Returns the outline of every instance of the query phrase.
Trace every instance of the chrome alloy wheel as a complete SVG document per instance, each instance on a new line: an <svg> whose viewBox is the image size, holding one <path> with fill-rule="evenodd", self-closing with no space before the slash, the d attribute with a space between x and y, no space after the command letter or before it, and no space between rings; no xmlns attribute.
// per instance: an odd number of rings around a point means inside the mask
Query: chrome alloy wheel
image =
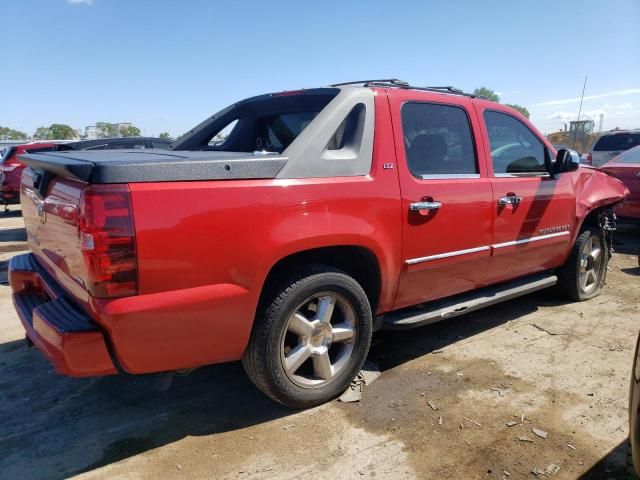
<svg viewBox="0 0 640 480"><path fill-rule="evenodd" d="M297 307L289 318L281 343L280 355L284 371L289 379L298 386L306 388L316 388L327 384L333 379L346 367L353 352L356 338L356 316L353 307L343 296L333 292L321 292L309 297Z"/></svg>
<svg viewBox="0 0 640 480"><path fill-rule="evenodd" d="M607 267L604 264L604 256L602 252L603 245L600 238L596 236L591 236L584 246L580 255L579 274L579 283L583 292L588 294L599 287L600 280L602 277L602 269Z"/></svg>

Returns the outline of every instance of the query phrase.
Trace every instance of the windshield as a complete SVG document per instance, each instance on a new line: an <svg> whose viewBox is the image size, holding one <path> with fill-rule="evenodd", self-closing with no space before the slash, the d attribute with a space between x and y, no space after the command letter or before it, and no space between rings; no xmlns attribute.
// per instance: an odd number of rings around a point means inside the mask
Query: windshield
<svg viewBox="0 0 640 480"><path fill-rule="evenodd" d="M640 133L614 133L616 134L604 135L598 140L594 147L594 151L607 151L626 150L634 147L640 145Z"/></svg>
<svg viewBox="0 0 640 480"><path fill-rule="evenodd" d="M617 157L614 161L617 163L640 164L640 146L638 146L625 152Z"/></svg>
<svg viewBox="0 0 640 480"><path fill-rule="evenodd" d="M175 150L198 150L240 152L267 152L282 153L302 132L339 92L337 88L326 88L258 96L238 103L218 113L175 142L172 147Z"/></svg>

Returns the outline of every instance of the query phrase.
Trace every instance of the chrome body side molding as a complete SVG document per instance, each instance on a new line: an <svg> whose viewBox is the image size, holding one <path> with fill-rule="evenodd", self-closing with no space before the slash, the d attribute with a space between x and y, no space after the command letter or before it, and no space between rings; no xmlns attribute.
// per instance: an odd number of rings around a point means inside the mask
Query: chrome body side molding
<svg viewBox="0 0 640 480"><path fill-rule="evenodd" d="M571 235L569 230L545 235L541 235L533 237L485 246L453 251L423 257L408 259L404 262L408 265L413 265L425 262L446 258L463 255L485 251L492 249L496 249L523 244L564 236Z"/></svg>

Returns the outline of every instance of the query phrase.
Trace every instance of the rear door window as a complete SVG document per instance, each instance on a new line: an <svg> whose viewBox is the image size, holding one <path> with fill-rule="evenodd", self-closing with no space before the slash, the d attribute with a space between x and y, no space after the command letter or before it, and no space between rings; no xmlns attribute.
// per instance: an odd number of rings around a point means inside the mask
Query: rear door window
<svg viewBox="0 0 640 480"><path fill-rule="evenodd" d="M427 103L411 102L403 105L401 110L404 146L408 167L414 177L424 179L435 176L476 175L478 171L473 138L468 117L464 109L459 106Z"/></svg>
<svg viewBox="0 0 640 480"><path fill-rule="evenodd" d="M597 141L593 149L595 151L617 151L626 150L640 145L640 133L615 133L617 134L604 135Z"/></svg>
<svg viewBox="0 0 640 480"><path fill-rule="evenodd" d="M531 131L526 125L514 117L497 111L485 110L483 114L489 139L494 174L499 175L542 173L546 172L545 156L548 155L545 146Z"/></svg>

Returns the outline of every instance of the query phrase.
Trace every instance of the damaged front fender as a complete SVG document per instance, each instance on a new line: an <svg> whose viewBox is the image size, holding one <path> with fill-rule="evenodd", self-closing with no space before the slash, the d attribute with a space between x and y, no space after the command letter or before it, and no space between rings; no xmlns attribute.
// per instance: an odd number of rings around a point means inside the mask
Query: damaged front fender
<svg viewBox="0 0 640 480"><path fill-rule="evenodd" d="M582 226L584 221L590 213L604 206L612 207L617 204L623 201L626 196L629 195L629 190L620 180L601 171L588 167L581 167L575 172L574 189L576 197L576 210L575 212L576 224ZM581 230L578 228L576 234Z"/></svg>

